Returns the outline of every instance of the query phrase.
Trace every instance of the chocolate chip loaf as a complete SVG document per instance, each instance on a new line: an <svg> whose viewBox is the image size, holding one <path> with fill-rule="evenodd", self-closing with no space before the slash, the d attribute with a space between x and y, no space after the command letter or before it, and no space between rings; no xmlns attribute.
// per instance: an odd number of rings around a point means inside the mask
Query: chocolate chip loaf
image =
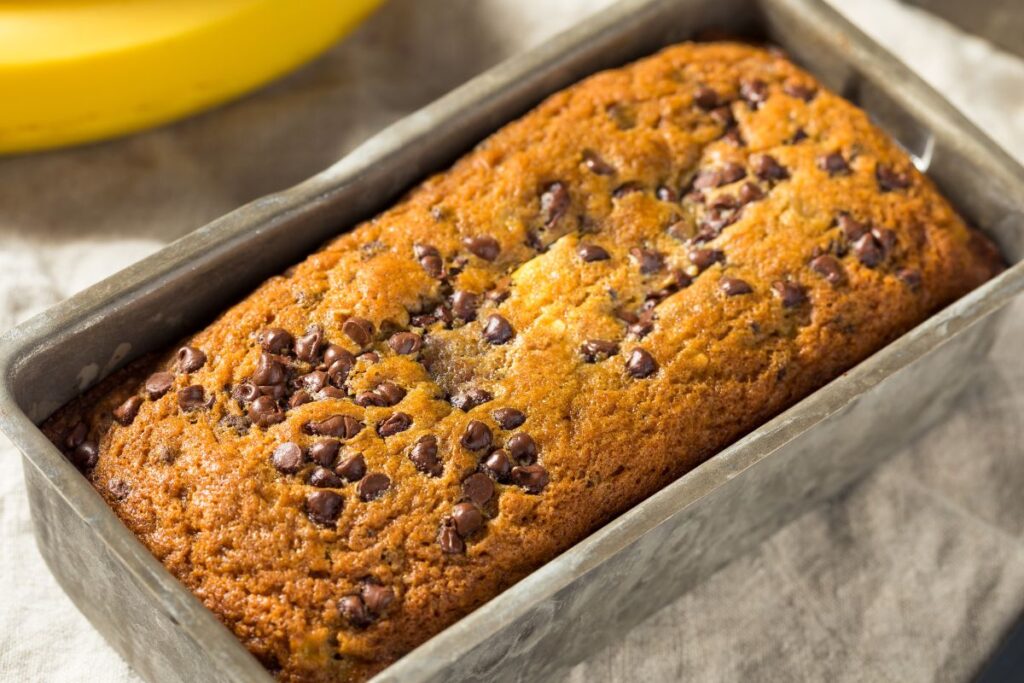
<svg viewBox="0 0 1024 683"><path fill-rule="evenodd" d="M371 675L627 509L993 275L1001 264L992 244L967 227L903 153L858 110L776 53L740 44L681 44L621 69L600 73L556 95L481 143L448 171L423 182L394 207L342 236L259 289L166 355L137 362L57 413L44 428L140 539L283 681L359 681Z"/></svg>

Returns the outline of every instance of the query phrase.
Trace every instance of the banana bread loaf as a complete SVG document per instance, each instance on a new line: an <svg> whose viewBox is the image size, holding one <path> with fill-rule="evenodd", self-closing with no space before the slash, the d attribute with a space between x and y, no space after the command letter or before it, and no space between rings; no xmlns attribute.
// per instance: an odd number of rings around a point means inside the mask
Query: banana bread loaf
<svg viewBox="0 0 1024 683"><path fill-rule="evenodd" d="M86 475L131 530L283 681L356 681L365 679L619 514L996 273L1001 264L993 245L968 227L900 149L855 108L776 53L740 44L681 44L626 67L598 74L553 96L483 142L448 171L423 182L397 204L268 282L171 352L135 363L61 410L44 426L48 435Z"/></svg>

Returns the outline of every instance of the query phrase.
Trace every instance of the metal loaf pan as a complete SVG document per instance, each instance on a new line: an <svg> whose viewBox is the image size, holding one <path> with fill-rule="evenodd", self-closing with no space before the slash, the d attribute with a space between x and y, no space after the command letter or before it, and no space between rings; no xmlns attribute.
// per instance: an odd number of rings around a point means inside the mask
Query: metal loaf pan
<svg viewBox="0 0 1024 683"><path fill-rule="evenodd" d="M943 415L970 377L971 366L991 345L999 308L1024 287L1024 171L915 76L817 0L627 0L535 50L504 63L381 133L327 171L292 189L249 204L9 332L0 343L0 425L22 451L39 548L56 577L81 610L135 669L148 681L270 681L269 676L230 633L126 529L86 481L42 435L35 425L72 397L133 358L171 344L270 275L280 271L332 235L383 208L413 182L452 162L461 152L550 93L588 74L714 29L761 38L781 46L835 90L863 106L913 154L967 218L997 240L1013 267L603 528L378 675L376 681L533 680L549 678L630 627L818 501L838 491Z"/></svg>

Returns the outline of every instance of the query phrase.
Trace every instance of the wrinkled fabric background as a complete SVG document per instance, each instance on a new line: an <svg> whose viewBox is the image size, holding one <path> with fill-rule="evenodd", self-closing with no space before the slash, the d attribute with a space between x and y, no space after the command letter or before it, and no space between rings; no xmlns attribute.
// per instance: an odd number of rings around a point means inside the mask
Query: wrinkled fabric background
<svg viewBox="0 0 1024 683"><path fill-rule="evenodd" d="M1024 365L1024 307L1019 301L988 362L973 369L976 379L954 416L844 496L804 516L603 651L596 652L567 675L570 681L784 680L889 681L965 680L974 673L1024 606ZM367 136L504 58L526 49L608 4L608 0L391 0L367 25L320 60L259 93L182 123L118 141L66 151L0 160L0 330L8 328L252 198L296 183L332 163ZM72 605L49 574L34 546L18 454L0 435L0 681L135 681L139 680ZM1017 157L1024 160L1024 63L895 0L830 0L843 12L919 72Z"/></svg>

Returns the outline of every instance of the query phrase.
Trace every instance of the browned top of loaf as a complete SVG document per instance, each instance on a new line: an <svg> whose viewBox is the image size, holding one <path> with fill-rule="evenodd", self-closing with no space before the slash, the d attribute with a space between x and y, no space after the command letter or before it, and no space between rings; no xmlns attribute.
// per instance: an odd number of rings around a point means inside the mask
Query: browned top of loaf
<svg viewBox="0 0 1024 683"><path fill-rule="evenodd" d="M742 44L682 44L623 68L598 74L556 95L486 140L448 171L423 182L396 205L265 284L185 343L206 353L200 370L180 371L174 353L113 378L51 419L47 432L66 448L84 437L71 428L82 419L99 455L88 476L127 525L282 681L361 680L491 598L592 531L993 275L999 264L989 243L968 228L899 149L858 110L777 54ZM301 337L311 325L322 325L325 339L359 356L347 376L335 367L335 390L309 391L310 402L289 408L303 375L317 369L288 350L264 368L264 419L284 419L267 427L251 424L250 406L231 396L258 368L261 332L273 326ZM287 441L306 449L318 440L305 426L338 414L366 426L343 442L340 457L362 453L368 472L386 474L390 485L376 500L360 500L374 487L350 482L319 490L308 483L314 464L287 475L273 466L271 452ZM464 509L457 529L449 518L465 496L461 482L517 433L532 436L541 468L501 478L476 530L472 510ZM158 399L147 398L141 381L156 368L174 373L172 390ZM315 503L324 524L310 520L307 495L332 490L344 501L337 523L329 522L331 495ZM493 445L473 451L459 443L472 419L489 427ZM479 309L468 323L450 312L453 291L477 294ZM397 354L387 340L401 330L423 337L419 351ZM415 442L436 436L438 467L423 446L419 470L409 456ZM409 417L408 428L382 438L376 426L399 412ZM493 415L501 407L523 411L524 424L504 430ZM471 390L485 390L491 399L465 412L452 404ZM180 389L202 386L192 411L182 410ZM373 323L367 343L347 321L355 317ZM113 420L112 411L134 395L144 399L119 413L127 426ZM89 469L88 443L70 455ZM526 464L531 458L521 439L512 446ZM460 297L456 310L471 319L473 307ZM387 381L398 385L360 397Z"/></svg>

